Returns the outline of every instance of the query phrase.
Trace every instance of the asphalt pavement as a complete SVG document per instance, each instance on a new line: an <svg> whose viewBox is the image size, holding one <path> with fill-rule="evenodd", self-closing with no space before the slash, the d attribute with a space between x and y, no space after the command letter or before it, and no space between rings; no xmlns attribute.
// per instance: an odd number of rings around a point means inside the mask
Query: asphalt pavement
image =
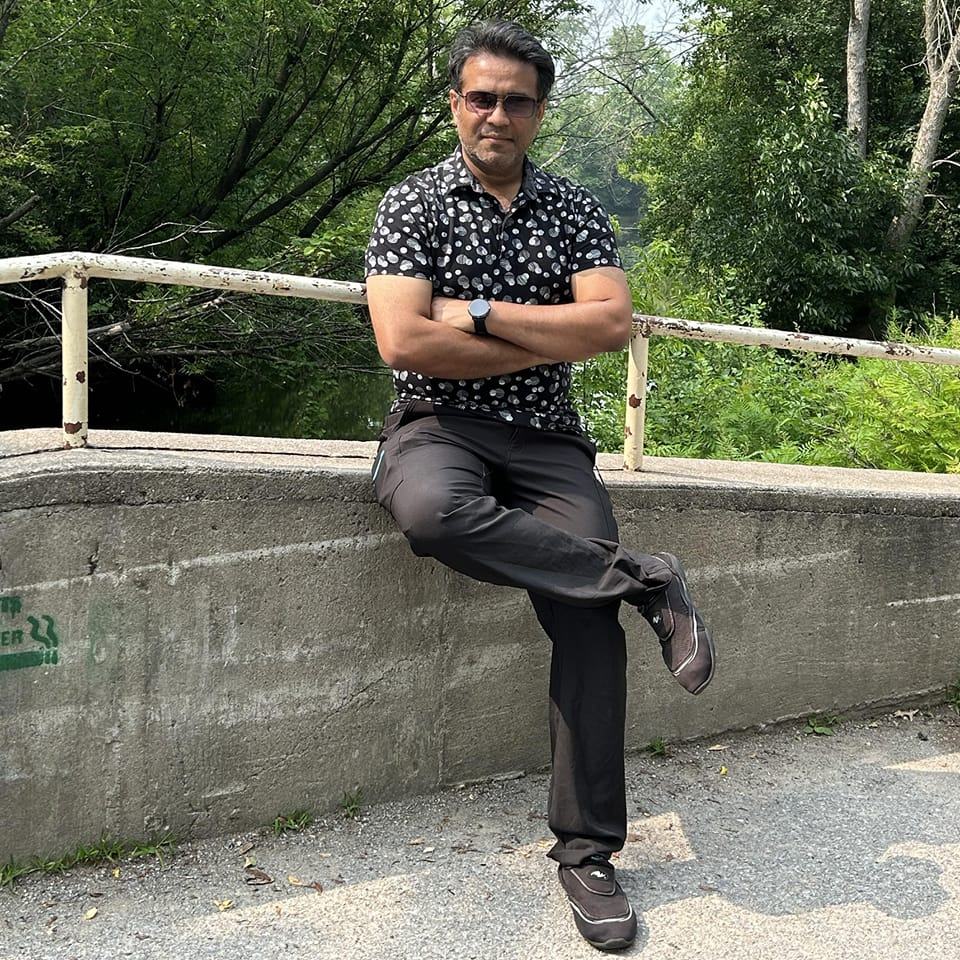
<svg viewBox="0 0 960 960"><path fill-rule="evenodd" d="M641 919L637 943L622 956L700 960L795 960L946 957L960 955L960 718L950 707L897 711L833 724L833 735L814 735L805 721L671 746L665 757L641 754L627 758L629 840L613 864ZM123 957L163 960L214 958L378 960L592 958L601 955L580 939L546 851L552 842L545 816L547 776L541 773L451 789L437 795L367 807L353 820L333 814L298 832L276 837L271 829L184 844L162 862L137 860L26 877L0 893L0 960L100 960Z"/></svg>

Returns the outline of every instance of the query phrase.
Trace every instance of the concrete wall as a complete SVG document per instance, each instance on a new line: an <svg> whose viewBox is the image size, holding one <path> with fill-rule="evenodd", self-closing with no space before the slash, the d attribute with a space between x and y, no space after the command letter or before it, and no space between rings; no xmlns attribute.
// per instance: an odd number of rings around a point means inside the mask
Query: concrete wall
<svg viewBox="0 0 960 960"><path fill-rule="evenodd" d="M206 835L259 825L295 808L328 809L358 784L371 802L548 762L545 701L549 648L521 592L473 583L427 559L416 559L371 496L368 478L373 444L94 432L89 450L59 451L56 431L0 433L0 683L0 861L36 853L56 854L106 833L135 839L169 828L179 835ZM601 460L625 541L649 549L668 546L680 555L719 643L718 674L706 694L692 699L666 674L653 633L629 608L621 615L631 637L629 747L638 748L654 737L693 737L790 716L930 693L960 672L960 478L672 460L649 461L643 475L624 475L609 456Z"/></svg>

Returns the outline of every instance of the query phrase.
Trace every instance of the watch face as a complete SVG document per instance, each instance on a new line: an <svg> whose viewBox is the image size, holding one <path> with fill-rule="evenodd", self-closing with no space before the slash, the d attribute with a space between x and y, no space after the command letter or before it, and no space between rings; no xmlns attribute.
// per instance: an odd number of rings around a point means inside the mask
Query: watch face
<svg viewBox="0 0 960 960"><path fill-rule="evenodd" d="M471 301L468 307L468 313L475 318L484 319L490 313L491 309L489 302L483 299L476 299Z"/></svg>

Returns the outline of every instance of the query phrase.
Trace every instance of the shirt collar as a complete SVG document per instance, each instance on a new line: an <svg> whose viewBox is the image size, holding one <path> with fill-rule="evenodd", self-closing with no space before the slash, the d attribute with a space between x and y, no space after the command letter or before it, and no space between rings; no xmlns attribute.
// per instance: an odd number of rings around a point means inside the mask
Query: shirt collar
<svg viewBox="0 0 960 960"><path fill-rule="evenodd" d="M470 190L475 193L482 194L486 192L463 159L461 147L459 145L443 163L444 193L450 194L463 189ZM520 190L530 201L538 199L540 193L556 193L557 189L552 179L536 166L528 157L524 158L524 170Z"/></svg>

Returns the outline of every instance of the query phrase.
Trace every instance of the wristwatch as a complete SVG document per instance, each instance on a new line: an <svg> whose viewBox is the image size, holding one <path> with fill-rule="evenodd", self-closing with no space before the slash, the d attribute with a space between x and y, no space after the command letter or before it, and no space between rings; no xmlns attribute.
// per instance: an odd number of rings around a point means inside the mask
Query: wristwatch
<svg viewBox="0 0 960 960"><path fill-rule="evenodd" d="M468 312L474 322L474 334L483 336L487 335L486 321L491 311L491 304L486 299L478 298L471 301L468 306Z"/></svg>

